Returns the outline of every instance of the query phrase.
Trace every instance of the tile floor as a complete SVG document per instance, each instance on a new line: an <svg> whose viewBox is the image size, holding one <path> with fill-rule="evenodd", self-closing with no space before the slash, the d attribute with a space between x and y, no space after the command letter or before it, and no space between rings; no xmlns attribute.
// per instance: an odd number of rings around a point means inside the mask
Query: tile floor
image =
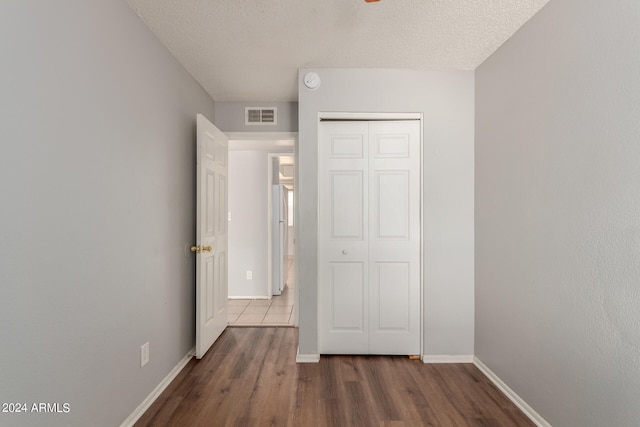
<svg viewBox="0 0 640 427"><path fill-rule="evenodd" d="M294 303L293 280L293 262L290 260L287 285L281 295L272 297L270 300L264 299L229 299L228 304L229 321L229 326L293 326L293 307Z"/></svg>

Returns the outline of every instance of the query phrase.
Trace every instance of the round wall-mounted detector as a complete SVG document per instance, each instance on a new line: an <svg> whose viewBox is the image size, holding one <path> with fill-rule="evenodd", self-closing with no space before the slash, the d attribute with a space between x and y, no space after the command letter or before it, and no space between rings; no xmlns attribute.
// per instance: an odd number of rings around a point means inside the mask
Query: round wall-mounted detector
<svg viewBox="0 0 640 427"><path fill-rule="evenodd" d="M303 81L305 86L310 89L313 90L317 89L320 85L321 81L319 76L317 73L313 72L308 72L310 73L305 74Z"/></svg>

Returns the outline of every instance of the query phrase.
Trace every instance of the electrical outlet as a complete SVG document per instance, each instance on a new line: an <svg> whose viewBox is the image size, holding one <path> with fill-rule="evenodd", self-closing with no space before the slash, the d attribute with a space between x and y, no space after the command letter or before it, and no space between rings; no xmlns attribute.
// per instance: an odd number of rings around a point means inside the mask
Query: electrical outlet
<svg viewBox="0 0 640 427"><path fill-rule="evenodd" d="M140 366L142 367L146 365L149 361L150 356L149 349L149 341L141 346L140 353Z"/></svg>
<svg viewBox="0 0 640 427"><path fill-rule="evenodd" d="M251 270L247 270L246 273L246 279L248 280L252 280L253 278L253 274Z"/></svg>

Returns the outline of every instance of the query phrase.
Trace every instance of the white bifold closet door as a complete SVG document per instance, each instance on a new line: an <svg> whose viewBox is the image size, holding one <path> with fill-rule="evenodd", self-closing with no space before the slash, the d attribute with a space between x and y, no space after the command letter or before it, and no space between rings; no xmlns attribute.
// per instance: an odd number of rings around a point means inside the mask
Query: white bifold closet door
<svg viewBox="0 0 640 427"><path fill-rule="evenodd" d="M319 314L319 353L324 354L420 354L421 224L421 164L420 121L322 121L319 125Z"/></svg>

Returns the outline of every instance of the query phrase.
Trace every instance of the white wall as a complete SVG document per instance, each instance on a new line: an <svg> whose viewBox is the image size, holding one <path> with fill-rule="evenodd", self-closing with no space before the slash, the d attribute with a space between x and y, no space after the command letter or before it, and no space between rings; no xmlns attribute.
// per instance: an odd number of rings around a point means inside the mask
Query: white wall
<svg viewBox="0 0 640 427"><path fill-rule="evenodd" d="M476 71L476 355L553 426L640 426L640 74L640 3L636 1L553 0Z"/></svg>
<svg viewBox="0 0 640 427"><path fill-rule="evenodd" d="M231 215L231 221L229 225L229 263L228 267L229 297L269 297L268 286L268 223L270 215L268 209L268 153L264 151L229 151L229 208ZM246 270L251 270L253 274L253 280L246 280Z"/></svg>
<svg viewBox="0 0 640 427"><path fill-rule="evenodd" d="M299 75L299 140L296 170L297 223L296 273L300 302L300 321L299 350L301 354L317 354L317 130L318 112L330 111L381 112L424 112L424 174L425 196L424 204L425 242L424 266L425 270L425 313L424 334L426 355L473 355L474 307L473 173L474 163L474 72L420 72L407 70L315 69L322 81L320 88L312 92L302 85L302 78L308 70L301 69Z"/></svg>
<svg viewBox="0 0 640 427"><path fill-rule="evenodd" d="M287 254L289 257L293 257L295 252L294 253L295 247L295 230L293 226L289 226L288 229L288 247L287 245L288 250L288 254Z"/></svg>
<svg viewBox="0 0 640 427"><path fill-rule="evenodd" d="M23 426L111 426L120 425L194 345L194 258L184 250L195 241L195 115L200 112L213 119L214 103L122 0L63 1L3 0L0 4L0 48L3 64L0 68L0 199L0 402L27 402L70 403L68 414L0 414L0 425ZM140 369L140 345L150 341L150 363Z"/></svg>

